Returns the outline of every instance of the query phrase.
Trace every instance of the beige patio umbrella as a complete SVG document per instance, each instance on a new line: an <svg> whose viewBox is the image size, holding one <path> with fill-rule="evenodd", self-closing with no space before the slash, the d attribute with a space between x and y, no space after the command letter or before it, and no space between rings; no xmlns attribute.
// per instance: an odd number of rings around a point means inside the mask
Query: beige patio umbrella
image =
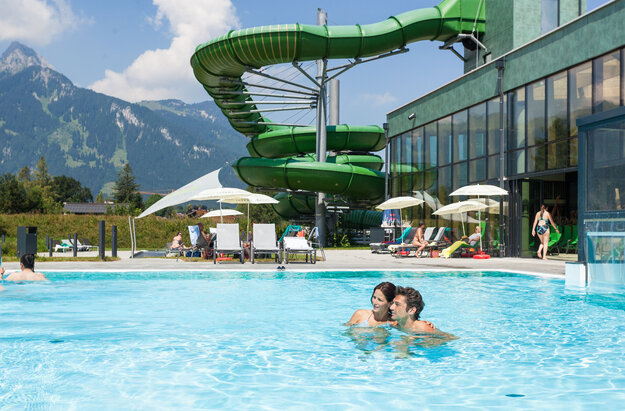
<svg viewBox="0 0 625 411"><path fill-rule="evenodd" d="M248 191L236 188L228 187L220 187L218 188L213 188L201 191L193 196L189 201L199 201L218 200L235 197L240 197L252 194ZM223 217L220 221L223 222ZM221 208L221 202L220 204L220 210Z"/></svg>
<svg viewBox="0 0 625 411"><path fill-rule="evenodd" d="M255 193L248 193L247 195L237 196L231 196L224 198L219 201L220 203L239 204L247 204L247 221L246 238L249 240L247 237L249 234L249 218L250 204L275 204L280 202L269 196L263 194Z"/></svg>
<svg viewBox="0 0 625 411"><path fill-rule="evenodd" d="M380 204L375 209L382 210L395 209L399 209L400 213L400 228L402 225L403 220L401 210L404 208L420 205L424 203L423 199L407 196L397 197L391 198Z"/></svg>
<svg viewBox="0 0 625 411"><path fill-rule="evenodd" d="M476 184L474 185L468 185L460 188L451 193L450 196L477 196L479 201L479 197L502 196L508 196L508 191L499 187L492 185L484 185ZM482 249L482 234L480 237L480 249ZM503 233L500 232L500 238L503 238ZM481 216L482 215L478 214L478 219L481 220Z"/></svg>
<svg viewBox="0 0 625 411"><path fill-rule="evenodd" d="M213 210L201 216L201 218L212 218L228 216L236 216L243 215L243 213L237 210L231 209L219 209L217 210Z"/></svg>
<svg viewBox="0 0 625 411"><path fill-rule="evenodd" d="M486 209L487 207L486 205L480 202L472 200L467 200L450 204L440 208L432 214L439 215L460 214L467 213L470 211L480 211ZM463 235L466 235L464 221L462 222L463 230ZM481 247L481 241L482 235L480 235L480 249Z"/></svg>

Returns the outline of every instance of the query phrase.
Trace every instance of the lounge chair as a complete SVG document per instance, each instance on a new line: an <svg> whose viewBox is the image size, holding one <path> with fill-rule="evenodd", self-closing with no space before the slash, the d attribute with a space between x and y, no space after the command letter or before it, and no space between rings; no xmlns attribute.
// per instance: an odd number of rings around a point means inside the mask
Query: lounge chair
<svg viewBox="0 0 625 411"><path fill-rule="evenodd" d="M217 261L217 253L230 253L239 254L240 261L242 264L246 261L244 259L245 257L244 250L239 239L239 223L227 224L221 224L221 223L217 225L217 236L214 242L213 257L214 265Z"/></svg>
<svg viewBox="0 0 625 411"><path fill-rule="evenodd" d="M419 228L411 228L409 232L404 236L403 241L399 243L389 244L387 246L387 250L392 254L396 253L400 250L406 249L410 247L418 229Z"/></svg>
<svg viewBox="0 0 625 411"><path fill-rule="evenodd" d="M250 245L250 260L253 265L255 261L255 255L259 253L275 254L275 262L282 262L281 250L278 246L276 239L275 224L253 224L253 240Z"/></svg>
<svg viewBox="0 0 625 411"><path fill-rule="evenodd" d="M289 256L297 254L305 254L306 258L306 262L308 263L308 258L310 255L311 263L316 264L316 249L310 246L308 240L304 237L283 237L283 250L284 262L288 264L289 262Z"/></svg>
<svg viewBox="0 0 625 411"><path fill-rule="evenodd" d="M440 227L435 237L431 240L423 251L428 253L431 257L433 250L437 250L441 247L451 243L445 239L445 232L449 229L446 227Z"/></svg>
<svg viewBox="0 0 625 411"><path fill-rule="evenodd" d="M59 243L54 245L54 252L67 252L73 250L73 244L66 239L65 240L61 240Z"/></svg>
<svg viewBox="0 0 625 411"><path fill-rule="evenodd" d="M411 250L412 251L418 250L421 246L417 246L410 244L414 238L417 229L415 227L414 231L410 237L409 242L389 247L393 256L397 257L404 256L409 256ZM428 242L432 240L434 236L435 227L427 227L424 232L424 241Z"/></svg>
<svg viewBox="0 0 625 411"><path fill-rule="evenodd" d="M86 249L85 251L91 251L92 249L97 250L99 249L99 246L95 245L92 245L90 241L86 238L79 238L78 241L79 250L80 252L80 247L82 247Z"/></svg>
<svg viewBox="0 0 625 411"><path fill-rule="evenodd" d="M370 245L370 249L372 253L382 253L389 252L388 248L389 245L398 244L405 242L404 240L413 228L409 226L402 233L399 237L392 241L379 242L375 242L368 244Z"/></svg>

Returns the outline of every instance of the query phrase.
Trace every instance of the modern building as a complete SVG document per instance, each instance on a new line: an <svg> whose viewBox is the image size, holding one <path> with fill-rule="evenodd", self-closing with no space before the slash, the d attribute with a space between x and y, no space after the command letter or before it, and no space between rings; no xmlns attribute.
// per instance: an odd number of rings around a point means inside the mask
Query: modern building
<svg viewBox="0 0 625 411"><path fill-rule="evenodd" d="M625 210L625 113L623 109L625 93L625 0L613 1L585 14L586 0L485 0L486 34L477 42L458 37L456 44L447 44L464 60L465 75L389 113L388 118L389 191L391 196L410 195L415 191L444 205L457 200L448 196L452 191L467 184L491 184L505 187L510 194L498 211L488 213L487 238L497 240L502 221L507 256L529 256L533 254L532 222L542 202L552 210L557 224L576 228L579 215L580 256L584 259L583 220L588 215L594 219L592 231L615 231L614 225L597 229L597 218L612 221ZM425 206L412 209L412 219L425 219L427 225L451 225L458 229L461 223L438 218L432 215L432 208Z"/></svg>

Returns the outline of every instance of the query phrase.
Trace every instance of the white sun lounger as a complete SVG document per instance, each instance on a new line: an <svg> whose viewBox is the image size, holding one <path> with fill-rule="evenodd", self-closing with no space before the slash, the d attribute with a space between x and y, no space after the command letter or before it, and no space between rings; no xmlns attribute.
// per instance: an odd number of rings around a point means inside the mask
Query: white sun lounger
<svg viewBox="0 0 625 411"><path fill-rule="evenodd" d="M310 262L314 264L316 263L316 249L310 246L310 245L306 238L302 237L283 237L283 250L284 260L288 265L289 261L289 256L297 254L306 254L306 262L308 262L310 257L311 261Z"/></svg>
<svg viewBox="0 0 625 411"><path fill-rule="evenodd" d="M275 254L276 263L281 261L281 251L277 244L276 237L275 224L253 224L253 240L250 246L250 260L253 264L255 260L255 254L260 253Z"/></svg>
<svg viewBox="0 0 625 411"><path fill-rule="evenodd" d="M244 263L244 250L239 240L239 223L231 224L221 224L217 224L217 236L214 242L213 258L215 265L217 260L217 253L234 253L239 254L241 263Z"/></svg>

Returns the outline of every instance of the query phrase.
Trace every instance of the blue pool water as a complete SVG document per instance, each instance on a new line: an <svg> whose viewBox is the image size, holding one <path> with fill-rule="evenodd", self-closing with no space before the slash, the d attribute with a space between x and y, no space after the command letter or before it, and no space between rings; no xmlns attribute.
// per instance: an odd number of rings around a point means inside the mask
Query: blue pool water
<svg viewBox="0 0 625 411"><path fill-rule="evenodd" d="M458 406L479 409L489 406L519 409L621 408L625 402L625 304L623 300L565 290L563 280L502 273L461 273L333 272L295 273L172 272L168 273L49 273L50 283L4 286L8 289L0 294L0 407L23 409L339 409L453 408ZM434 347L394 330L349 330L342 325L356 308L368 308L372 287L384 280L420 289L426 304L422 317L460 338Z"/></svg>

